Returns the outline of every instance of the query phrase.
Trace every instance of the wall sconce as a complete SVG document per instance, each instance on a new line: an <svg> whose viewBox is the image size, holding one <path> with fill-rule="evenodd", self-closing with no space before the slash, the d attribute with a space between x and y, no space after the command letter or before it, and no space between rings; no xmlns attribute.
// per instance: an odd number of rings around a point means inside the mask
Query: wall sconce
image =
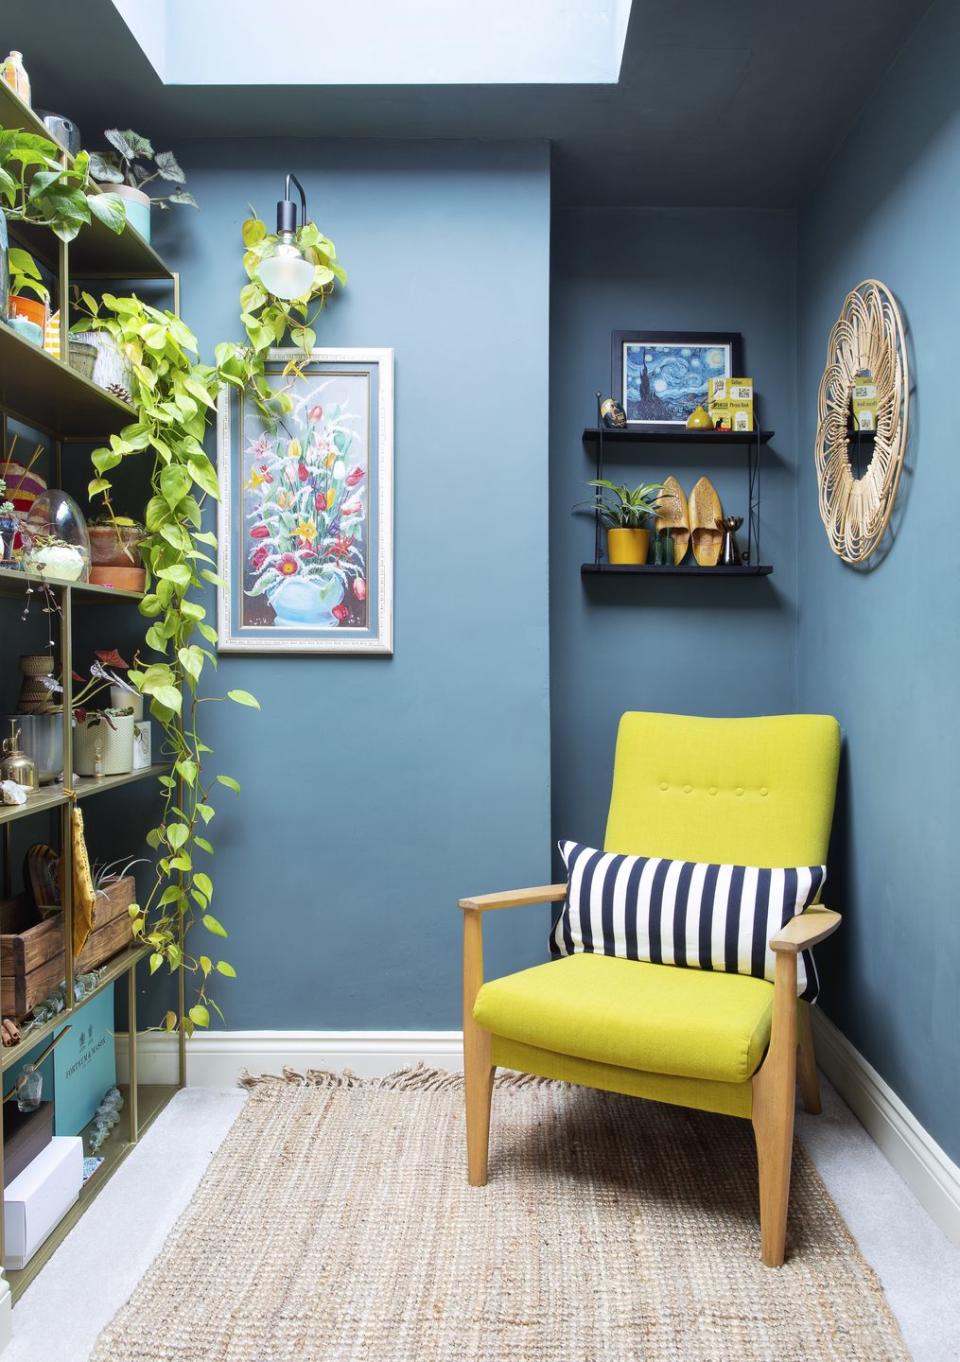
<svg viewBox="0 0 960 1362"><path fill-rule="evenodd" d="M296 242L297 222L297 207L291 196L291 182L298 187L301 204L301 228L306 222L306 202L304 188L295 174L286 175L285 197L277 203L277 233L280 239L262 259L259 268L259 278L269 292L285 301L307 296L313 282L315 271L314 265L306 259Z"/></svg>

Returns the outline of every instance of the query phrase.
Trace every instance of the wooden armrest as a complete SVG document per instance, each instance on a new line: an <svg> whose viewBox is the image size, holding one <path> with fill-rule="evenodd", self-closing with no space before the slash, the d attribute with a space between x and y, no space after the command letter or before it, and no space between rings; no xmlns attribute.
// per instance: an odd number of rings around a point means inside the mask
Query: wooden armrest
<svg viewBox="0 0 960 1362"><path fill-rule="evenodd" d="M793 954L811 948L833 933L838 927L842 919L840 914L820 905L813 905L803 913L791 919L770 942L770 946L773 951Z"/></svg>
<svg viewBox="0 0 960 1362"><path fill-rule="evenodd" d="M458 906L464 910L484 911L514 907L520 907L562 900L566 896L567 884L562 883L470 897L459 900Z"/></svg>

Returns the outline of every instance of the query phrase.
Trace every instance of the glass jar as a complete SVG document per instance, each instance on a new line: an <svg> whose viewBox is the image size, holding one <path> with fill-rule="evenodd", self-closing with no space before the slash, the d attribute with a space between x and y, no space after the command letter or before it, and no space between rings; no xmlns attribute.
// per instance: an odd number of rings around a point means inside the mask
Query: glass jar
<svg viewBox="0 0 960 1362"><path fill-rule="evenodd" d="M50 489L36 498L23 524L25 547L22 564L29 571L66 581L87 580L91 561L90 539L84 516L74 499L62 490Z"/></svg>
<svg viewBox="0 0 960 1362"><path fill-rule="evenodd" d="M26 1064L21 1071L16 1084L16 1099L19 1110L24 1113L36 1111L39 1107L42 1099L43 1083L42 1073L32 1064Z"/></svg>

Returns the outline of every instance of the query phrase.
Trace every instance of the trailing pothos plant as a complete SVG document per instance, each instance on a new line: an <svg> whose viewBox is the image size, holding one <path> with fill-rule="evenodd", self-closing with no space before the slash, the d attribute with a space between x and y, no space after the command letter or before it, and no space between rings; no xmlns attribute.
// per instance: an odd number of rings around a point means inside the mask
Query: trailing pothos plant
<svg viewBox="0 0 960 1362"><path fill-rule="evenodd" d="M172 761L172 772L159 778L164 791L163 817L146 839L158 853L154 880L143 903L130 907L134 933L151 946L151 973L167 963L172 971L181 965L197 974L197 997L182 1017L168 1010L162 1023L169 1031L181 1026L187 1034L210 1023L209 1008L223 1015L207 988L212 974L236 976L229 962L186 949L189 930L198 925L216 939L228 933L210 909L215 886L202 858L214 852L206 833L216 811L212 801L218 785L240 793L236 779L210 767L211 750L199 735L200 706L225 700L259 709L258 701L245 690L229 690L225 696L200 695L199 684L207 663L216 667L217 634L193 593L205 583L220 585L215 569L216 535L201 528L204 500L218 497L218 476L203 448L203 437L221 383L228 383L254 402L266 418L278 422L292 405L288 392L270 386L265 369L266 351L289 336L302 354L286 368L292 376L308 359L317 338L312 325L336 284L346 282L332 242L312 222L299 229L298 243L315 266L314 282L306 296L288 303L269 293L258 280L259 263L272 240L261 220L252 217L243 225L244 263L249 282L241 289L240 304L246 343L226 342L216 347L217 367L199 363L196 339L180 318L130 297L80 295L90 319L77 323L77 329L106 329L132 365L137 420L92 454L96 475L87 487L91 500L101 498L112 517L110 472L129 457L152 451L151 495L144 518L146 534L139 547L148 573L148 588L139 608L151 620L144 641L159 659L130 668L126 676L150 701L150 713L165 729L164 755Z"/></svg>
<svg viewBox="0 0 960 1362"><path fill-rule="evenodd" d="M314 324L337 283L346 284L346 273L338 262L334 243L311 221L298 229L295 239L305 258L314 264L314 278L309 292L299 299L283 300L270 293L259 279L260 264L279 239L276 233L269 233L265 223L256 216L246 219L242 225L243 262L249 281L240 291L241 318L247 338L246 343L224 342L215 348L220 379L243 391L270 424L275 424L292 408L289 393L270 384L265 369L267 350L289 338L302 354L286 366L285 373L292 378L308 360L317 338Z"/></svg>
<svg viewBox="0 0 960 1362"><path fill-rule="evenodd" d="M239 794L239 784L232 776L210 769L211 750L200 736L201 706L225 700L259 709L258 701L245 690L230 690L225 696L200 694L200 682L208 663L215 667L217 634L194 595L204 582L216 584L216 535L201 527L204 501L219 496L216 472L204 450L203 437L220 379L216 368L198 362L196 338L180 319L134 298L105 294L99 303L86 292L81 299L90 316L77 326L107 331L133 366L133 402L139 418L91 455L96 472L87 489L91 500L102 499L112 514L110 473L128 457L152 453L151 493L144 517L146 535L139 545L149 582L139 611L150 620L144 641L157 660L137 660L126 676L149 701L150 713L164 729L163 755L173 768L158 778L164 792L163 815L146 839L157 854L154 879L144 900L130 908L134 934L151 947L150 970L183 966L197 974L197 995L182 1017L168 1010L163 1023L168 1031L181 1026L188 1034L209 1024L209 1008L221 1011L207 989L212 973L234 978L234 966L210 953L187 950L187 936L195 925L213 939L226 937L227 931L211 910L214 887L206 858L214 853L207 830L215 815L214 793L219 785Z"/></svg>
<svg viewBox="0 0 960 1362"><path fill-rule="evenodd" d="M88 152L81 152L68 164L64 164L62 148L52 141L36 134L0 128L0 206L9 221L46 226L62 241L71 242L85 225L96 219L118 234L125 230L126 210L121 198L112 192L101 192L92 179ZM29 252L20 247L9 247L12 293L29 289L45 300L47 292L36 264Z"/></svg>

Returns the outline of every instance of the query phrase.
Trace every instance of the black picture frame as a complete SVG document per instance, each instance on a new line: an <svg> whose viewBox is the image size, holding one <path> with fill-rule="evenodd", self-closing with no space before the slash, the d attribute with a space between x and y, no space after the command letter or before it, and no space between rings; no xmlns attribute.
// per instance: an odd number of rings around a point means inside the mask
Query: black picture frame
<svg viewBox="0 0 960 1362"><path fill-rule="evenodd" d="M644 330L613 330L611 344L611 389L613 397L622 405L627 417L627 427L669 433L685 426L687 413L683 416L659 418L655 415L645 418L631 417L631 405L628 399L625 380L625 351L628 346L656 346L701 349L724 348L727 352L725 371L727 377L743 377L743 341L741 333L720 332L666 331L648 329ZM698 402L706 402L706 378L702 392L690 407L691 412Z"/></svg>

